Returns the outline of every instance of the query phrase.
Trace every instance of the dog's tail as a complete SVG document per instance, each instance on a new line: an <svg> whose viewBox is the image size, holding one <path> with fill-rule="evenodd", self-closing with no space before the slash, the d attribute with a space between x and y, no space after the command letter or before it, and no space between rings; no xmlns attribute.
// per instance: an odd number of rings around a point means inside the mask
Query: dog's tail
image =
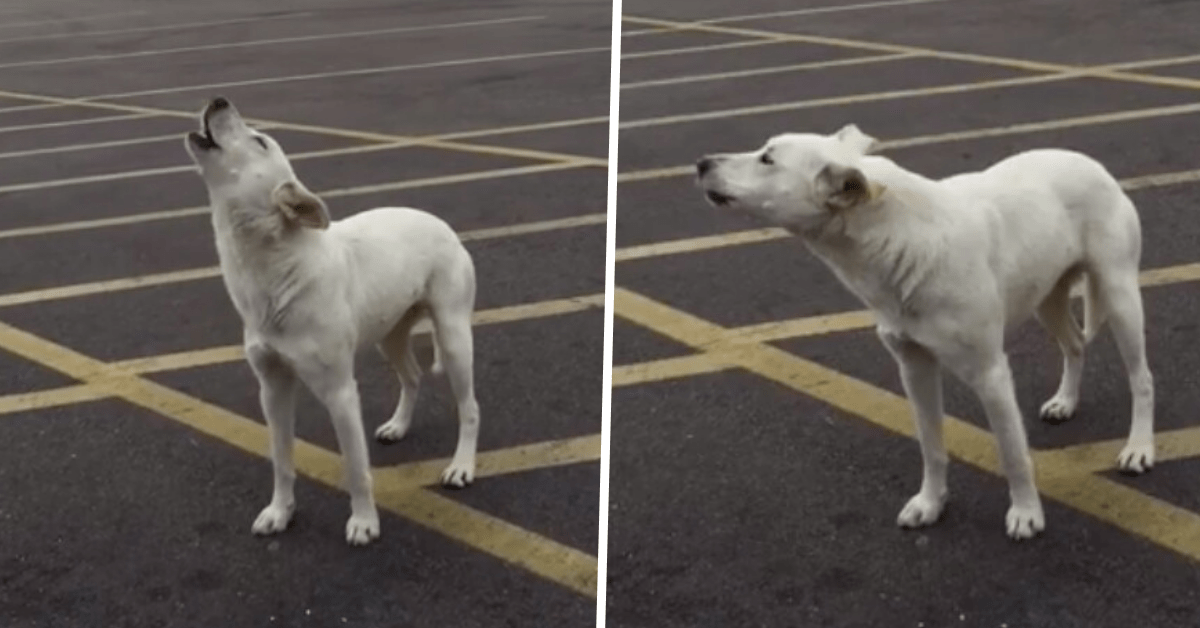
<svg viewBox="0 0 1200 628"><path fill-rule="evenodd" d="M1083 327L1084 343L1089 344L1107 320L1107 312L1100 297L1098 283L1091 273L1084 273L1082 279L1083 312L1084 323Z"/></svg>

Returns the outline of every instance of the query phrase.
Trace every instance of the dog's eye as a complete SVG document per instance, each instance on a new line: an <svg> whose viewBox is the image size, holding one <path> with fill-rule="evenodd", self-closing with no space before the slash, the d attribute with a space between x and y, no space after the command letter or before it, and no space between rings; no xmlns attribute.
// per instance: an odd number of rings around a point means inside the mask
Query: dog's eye
<svg viewBox="0 0 1200 628"><path fill-rule="evenodd" d="M759 158L759 162L765 165L773 165L775 162L773 158L769 154L764 152Z"/></svg>
<svg viewBox="0 0 1200 628"><path fill-rule="evenodd" d="M264 150L268 150L268 146L264 139L260 136L254 136L254 139Z"/></svg>

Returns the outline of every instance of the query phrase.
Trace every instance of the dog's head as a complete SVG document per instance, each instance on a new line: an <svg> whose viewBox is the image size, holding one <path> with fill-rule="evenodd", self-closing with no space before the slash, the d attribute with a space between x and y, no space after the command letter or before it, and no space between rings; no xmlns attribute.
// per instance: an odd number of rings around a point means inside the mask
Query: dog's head
<svg viewBox="0 0 1200 628"><path fill-rule="evenodd" d="M297 178L285 153L273 138L249 126L229 100L217 96L200 113L200 130L188 133L185 142L187 150L198 168L214 203L231 203L243 209L260 209L267 212L274 211L290 224L319 229L327 228L330 222L328 211L323 201L304 186Z"/></svg>
<svg viewBox="0 0 1200 628"><path fill-rule="evenodd" d="M754 215L774 225L804 231L820 227L836 214L876 198L882 191L882 187L868 180L859 166L860 160L875 149L877 141L851 124L830 135L808 134L785 134L772 137L762 148L750 152L707 155L697 163L698 182L710 203L718 207L728 207Z"/></svg>

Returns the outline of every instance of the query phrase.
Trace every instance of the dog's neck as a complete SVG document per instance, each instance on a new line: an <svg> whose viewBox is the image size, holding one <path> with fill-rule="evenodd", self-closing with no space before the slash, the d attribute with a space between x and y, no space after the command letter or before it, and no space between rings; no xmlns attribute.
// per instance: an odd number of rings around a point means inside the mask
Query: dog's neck
<svg viewBox="0 0 1200 628"><path fill-rule="evenodd" d="M302 272L301 266L319 257L324 244L323 232L286 224L282 215L276 212L240 205L236 202L218 202L214 199L212 207L212 219L217 251L226 285L235 304L247 321L265 328L278 328L286 323L291 302L305 290L306 286L299 282L300 277L312 276L313 272Z"/></svg>
<svg viewBox="0 0 1200 628"><path fill-rule="evenodd" d="M830 267L844 284L870 307L886 315L901 316L909 314L916 305L913 297L935 267L931 260L941 254L942 244L932 216L934 204L928 201L929 195L936 194L935 182L904 169L884 158L870 157L863 161L862 167L869 180L882 186L883 190L879 196L852 208L838 211L817 228L796 232L809 248Z"/></svg>

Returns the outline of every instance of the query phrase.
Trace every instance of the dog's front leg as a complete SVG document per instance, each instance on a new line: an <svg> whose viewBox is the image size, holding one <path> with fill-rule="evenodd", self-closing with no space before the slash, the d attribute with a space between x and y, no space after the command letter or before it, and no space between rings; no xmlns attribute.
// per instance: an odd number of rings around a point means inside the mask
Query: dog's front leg
<svg viewBox="0 0 1200 628"><path fill-rule="evenodd" d="M1006 517L1007 534L1014 539L1030 538L1044 529L1044 513L1035 483L1034 472L1023 422L1015 394L1015 389L1008 360L1002 349L997 348L982 354L972 352L969 358L959 362L956 371L975 392L982 402L992 432L998 443L1001 463L1009 483L1011 505Z"/></svg>
<svg viewBox="0 0 1200 628"><path fill-rule="evenodd" d="M896 522L903 527L919 527L935 523L942 513L947 497L947 475L948 457L943 440L943 400L940 367L934 355L922 346L880 328L876 332L899 366L903 387L912 407L923 459L923 477L919 492L910 499L899 514Z"/></svg>
<svg viewBox="0 0 1200 628"><path fill-rule="evenodd" d="M312 391L329 411L343 458L346 490L350 493L352 514L346 525L346 541L353 545L364 545L379 537L379 519L374 500L365 433L361 418L361 407L357 384L353 375L353 353L330 362L324 357L311 356L303 360L300 369L301 376Z"/></svg>
<svg viewBox="0 0 1200 628"><path fill-rule="evenodd" d="M247 359L259 382L261 407L270 431L270 451L274 473L273 495L270 504L259 513L252 526L254 534L271 534L285 530L294 513L294 489L295 473L293 457L296 377L291 368L276 354L265 346L247 343L246 348Z"/></svg>

